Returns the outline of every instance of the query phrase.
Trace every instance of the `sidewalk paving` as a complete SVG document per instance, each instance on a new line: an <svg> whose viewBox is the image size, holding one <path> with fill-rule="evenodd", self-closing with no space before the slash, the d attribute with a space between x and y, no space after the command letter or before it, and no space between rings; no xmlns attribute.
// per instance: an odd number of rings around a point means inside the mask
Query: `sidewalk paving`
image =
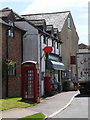
<svg viewBox="0 0 90 120"><path fill-rule="evenodd" d="M8 110L7 110L1 112L0 110L0 117L2 114L2 118L16 118L13 120L17 120L17 118L20 118L30 115L40 112L40 113L44 113L47 117L49 117L56 113L56 112L61 110L62 108L62 111L64 107L69 105L71 100L75 95L79 93L79 91L71 91L67 92L62 92L51 97L49 97L45 98L42 102L34 106L26 108L16 108Z"/></svg>

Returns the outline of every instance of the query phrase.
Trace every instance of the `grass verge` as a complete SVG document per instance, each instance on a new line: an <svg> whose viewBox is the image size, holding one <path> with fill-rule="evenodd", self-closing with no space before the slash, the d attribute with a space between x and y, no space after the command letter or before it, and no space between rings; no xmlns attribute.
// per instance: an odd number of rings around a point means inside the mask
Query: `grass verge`
<svg viewBox="0 0 90 120"><path fill-rule="evenodd" d="M46 116L42 113L37 113L35 114L21 118L17 119L20 120L43 120L45 117Z"/></svg>
<svg viewBox="0 0 90 120"><path fill-rule="evenodd" d="M30 107L35 105L38 104L30 101L24 101L20 100L23 98L17 97L13 98L0 99L0 111L3 110L1 111L10 109L15 108L21 108Z"/></svg>

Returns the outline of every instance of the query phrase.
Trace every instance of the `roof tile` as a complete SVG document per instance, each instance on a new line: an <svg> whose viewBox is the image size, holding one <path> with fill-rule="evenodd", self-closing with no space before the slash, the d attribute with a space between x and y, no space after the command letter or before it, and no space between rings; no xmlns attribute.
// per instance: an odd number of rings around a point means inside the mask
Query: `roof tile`
<svg viewBox="0 0 90 120"><path fill-rule="evenodd" d="M46 24L49 25L53 25L54 28L58 28L59 32L60 32L64 24L65 20L66 20L68 15L69 15L70 12L68 11L64 11L66 12L62 12L48 13L34 14L25 15L21 15L24 17L28 20L37 19L45 19L46 20ZM56 21L57 21L57 22L56 23Z"/></svg>

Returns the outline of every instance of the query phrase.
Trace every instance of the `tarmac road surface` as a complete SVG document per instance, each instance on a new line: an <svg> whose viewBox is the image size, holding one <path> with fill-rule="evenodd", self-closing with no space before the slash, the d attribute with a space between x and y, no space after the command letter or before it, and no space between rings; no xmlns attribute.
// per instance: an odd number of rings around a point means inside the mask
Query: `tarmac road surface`
<svg viewBox="0 0 90 120"><path fill-rule="evenodd" d="M71 106L70 104L66 109L52 117L55 118L59 118L60 120L64 120L64 118L68 118L65 120L70 120L70 118L73 118L73 119L74 120L74 118L75 118L79 118L76 120L80 120L82 118L84 120L88 120L89 115L88 117L90 110L89 112L90 108L89 106L90 104L90 95L85 95L79 94L81 95L78 95L74 98L72 104L71 102Z"/></svg>

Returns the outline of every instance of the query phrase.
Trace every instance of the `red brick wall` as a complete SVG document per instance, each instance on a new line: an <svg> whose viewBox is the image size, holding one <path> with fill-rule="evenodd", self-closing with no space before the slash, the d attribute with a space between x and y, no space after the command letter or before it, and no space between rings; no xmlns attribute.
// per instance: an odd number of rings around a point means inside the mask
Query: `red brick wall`
<svg viewBox="0 0 90 120"><path fill-rule="evenodd" d="M16 76L14 77L9 77L8 80L8 93L9 97L14 96L21 96L21 55L22 55L21 51L22 53L21 48L21 38L22 34L20 30L16 29L15 29L14 33L15 37L13 38L9 38L8 45L8 59L10 59L14 61L16 61Z"/></svg>
<svg viewBox="0 0 90 120"><path fill-rule="evenodd" d="M2 58L6 58L6 36L7 26L2 25Z"/></svg>
<svg viewBox="0 0 90 120"><path fill-rule="evenodd" d="M14 38L8 37L8 59L11 60L15 61L16 63L16 76L11 76L13 77L8 76L8 97L21 96L21 60L22 62L21 57L22 59L21 55L22 55L21 51L22 53L21 48L21 43L22 39L21 41L22 31L16 28L14 30L14 36L15 34ZM3 53L2 52L4 58L5 54L5 50L6 52L5 48L6 44L5 42L6 38L5 34L6 36L5 28L3 28L2 32L3 30L3 36L2 34L3 38L3 47L2 45L3 49L2 47ZM3 92L3 96L5 96L5 91L4 93L5 89L4 88ZM5 88L5 83L3 85Z"/></svg>
<svg viewBox="0 0 90 120"><path fill-rule="evenodd" d="M7 26L2 25L2 58L5 59L6 57L6 36ZM2 80L2 97L5 97L6 95L6 76L5 74Z"/></svg>

